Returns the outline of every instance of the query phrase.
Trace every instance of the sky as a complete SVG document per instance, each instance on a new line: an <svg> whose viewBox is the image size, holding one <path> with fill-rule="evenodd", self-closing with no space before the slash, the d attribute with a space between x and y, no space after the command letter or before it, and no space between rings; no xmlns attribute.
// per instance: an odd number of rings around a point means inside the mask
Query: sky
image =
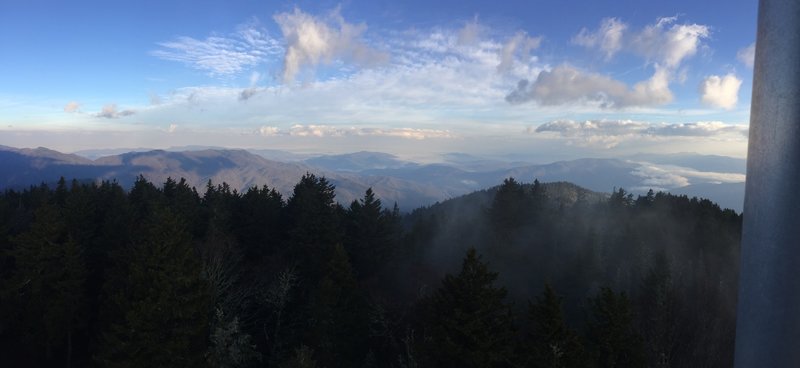
<svg viewBox="0 0 800 368"><path fill-rule="evenodd" d="M423 1L84 1L0 0L0 144L18 147L43 146L67 152L97 149L206 145L237 148L267 148L309 153L338 153L372 150L420 159L450 152L541 161L587 157L612 157L643 153L692 152L744 157L746 153L757 8L757 0L691 1Z"/></svg>

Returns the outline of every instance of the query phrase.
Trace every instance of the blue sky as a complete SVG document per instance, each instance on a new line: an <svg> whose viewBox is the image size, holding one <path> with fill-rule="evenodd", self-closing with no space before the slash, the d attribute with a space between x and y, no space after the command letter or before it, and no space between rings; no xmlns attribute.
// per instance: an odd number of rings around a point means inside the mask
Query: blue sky
<svg viewBox="0 0 800 368"><path fill-rule="evenodd" d="M557 159L584 156L612 156L643 152L696 152L741 156L745 154L757 1L527 1L505 2L467 1L303 1L295 2L239 1L214 2L196 1L1 1L0 5L0 144L16 146L46 146L67 151L95 148L144 147L160 148L184 145L271 148L308 152L347 152L370 149L410 156L422 156L454 151L481 154Z"/></svg>

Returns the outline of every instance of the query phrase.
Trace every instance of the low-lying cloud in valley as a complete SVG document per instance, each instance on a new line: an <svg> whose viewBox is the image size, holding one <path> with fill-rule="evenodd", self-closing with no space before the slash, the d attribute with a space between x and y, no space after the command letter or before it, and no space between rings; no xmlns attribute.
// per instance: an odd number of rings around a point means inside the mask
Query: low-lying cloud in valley
<svg viewBox="0 0 800 368"><path fill-rule="evenodd" d="M613 148L625 140L640 139L687 138L721 139L743 141L747 139L748 129L747 125L735 125L714 121L686 123L653 123L628 120L588 120L584 121L564 120L555 120L528 129L528 133L553 133L560 137L568 139L578 144L593 145L599 145L608 148Z"/></svg>
<svg viewBox="0 0 800 368"><path fill-rule="evenodd" d="M346 127L323 125L306 125L296 124L287 129L282 129L272 126L263 126L258 130L258 134L265 136L276 136L311 137L337 137L360 136L391 137L403 138L419 140L433 138L454 138L453 134L445 130L405 128L391 128L387 129L381 128L359 127Z"/></svg>

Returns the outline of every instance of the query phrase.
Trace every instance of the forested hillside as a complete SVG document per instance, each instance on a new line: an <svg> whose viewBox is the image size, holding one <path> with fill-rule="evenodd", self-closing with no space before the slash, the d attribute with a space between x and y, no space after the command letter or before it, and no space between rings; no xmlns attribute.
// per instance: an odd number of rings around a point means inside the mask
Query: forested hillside
<svg viewBox="0 0 800 368"><path fill-rule="evenodd" d="M94 184L60 181L53 189L44 185L0 194L0 351L5 366L219 367L730 367L732 363L741 216L707 201L655 192L635 198L619 188L609 197L565 183L521 184L509 178L500 186L401 215L396 205L381 203L370 189L346 208L335 201L333 186L324 178L306 174L287 199L267 186L239 192L222 183L195 189L182 180L155 185L140 177L129 191L113 182Z"/></svg>

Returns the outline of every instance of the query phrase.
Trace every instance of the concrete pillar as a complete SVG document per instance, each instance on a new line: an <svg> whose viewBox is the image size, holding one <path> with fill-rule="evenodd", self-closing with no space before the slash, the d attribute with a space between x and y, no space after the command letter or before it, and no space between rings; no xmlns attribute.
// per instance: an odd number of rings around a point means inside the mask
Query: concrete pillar
<svg viewBox="0 0 800 368"><path fill-rule="evenodd" d="M800 367L800 0L759 0L756 51L750 124L743 231L742 235L740 281L737 321L735 368L765 367Z"/></svg>

